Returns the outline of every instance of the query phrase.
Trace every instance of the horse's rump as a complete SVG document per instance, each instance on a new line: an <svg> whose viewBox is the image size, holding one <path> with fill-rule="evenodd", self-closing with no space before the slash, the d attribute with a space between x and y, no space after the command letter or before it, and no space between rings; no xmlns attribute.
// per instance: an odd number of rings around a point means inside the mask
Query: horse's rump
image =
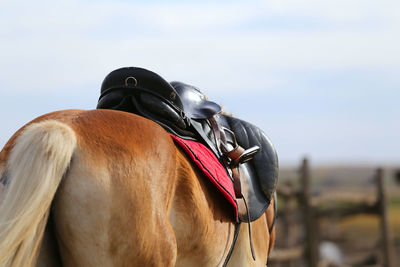
<svg viewBox="0 0 400 267"><path fill-rule="evenodd" d="M73 110L51 113L38 118L17 132L6 145L0 154L0 175L7 178L2 195L7 195L10 184L14 183L22 187L35 187L26 183L35 173L30 172L33 164L44 172L46 164L63 161L54 159L53 154L43 153L45 159L39 164L40 157L32 158L33 152L27 150L22 161L27 167L13 165L13 154L24 155L19 147L24 135L36 127L36 133L42 132L52 136L45 128L50 127L67 129L67 138L63 137L46 150L57 155L64 154L64 166L57 166L49 176L54 178L51 187L56 193L52 206L51 220L56 234L58 249L63 266L216 266L222 264L232 243L234 226L227 204L201 176L162 128L153 122L132 114L110 110L82 111ZM253 226L258 264L265 263L270 243L266 216L262 216ZM6 243L0 238L0 266L9 259L9 266L16 266L23 262L27 264L34 261L38 254L27 246L24 251L31 251L31 255L21 257L18 264L11 248L20 248L25 236L20 236L13 241L10 250L3 249ZM247 237L247 227L242 227L237 246L230 263L240 266L252 264ZM44 138L35 141L34 152L45 151L45 145L51 143ZM54 259L47 250L43 250L38 262L43 265ZM1 212L0 217L0 234L3 238L5 220ZM12 206L5 197L0 207ZM39 224L29 221L35 233ZM48 218L32 212L33 217ZM69 153L61 153L63 147L68 148ZM38 175L35 183L41 184L41 179ZM69 147L64 144L73 137ZM48 204L44 211L45 215L49 213ZM41 229L36 241L41 241ZM38 198L45 198L31 193ZM21 174L16 176L17 169ZM52 198L50 191L47 197Z"/></svg>

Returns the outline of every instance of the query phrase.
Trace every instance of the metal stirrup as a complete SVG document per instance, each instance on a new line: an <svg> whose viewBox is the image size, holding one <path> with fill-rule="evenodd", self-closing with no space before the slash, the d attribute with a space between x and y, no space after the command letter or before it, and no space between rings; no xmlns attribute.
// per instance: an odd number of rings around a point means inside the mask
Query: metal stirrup
<svg viewBox="0 0 400 267"><path fill-rule="evenodd" d="M252 159L256 153L260 150L260 146L254 146L247 149L246 150L238 144L236 138L235 133L228 129L229 128L221 127L217 122L214 117L208 119L210 123L212 130L214 134L218 149L231 160L234 166L238 166L240 163L244 163ZM232 137L232 142L228 142L226 136L226 132Z"/></svg>
<svg viewBox="0 0 400 267"><path fill-rule="evenodd" d="M220 127L220 126L217 122L214 117L208 119L215 137L215 139L218 149L231 160L234 166L238 166L239 164L244 163L252 159L256 153L260 150L260 146L254 146L245 150L245 149L240 146L237 142L236 137L234 132L229 129L224 127ZM226 136L226 132L231 136L232 142L228 142Z"/></svg>
<svg viewBox="0 0 400 267"><path fill-rule="evenodd" d="M258 146L254 146L245 150L245 149L240 146L237 142L235 134L231 130L224 127L222 127L224 134L228 132L231 136L233 141L232 147L233 145L233 149L229 150L228 150L226 146L222 146L221 148L222 152L226 155L232 160L234 165L238 165L246 162L251 160L254 156L260 149L260 147Z"/></svg>

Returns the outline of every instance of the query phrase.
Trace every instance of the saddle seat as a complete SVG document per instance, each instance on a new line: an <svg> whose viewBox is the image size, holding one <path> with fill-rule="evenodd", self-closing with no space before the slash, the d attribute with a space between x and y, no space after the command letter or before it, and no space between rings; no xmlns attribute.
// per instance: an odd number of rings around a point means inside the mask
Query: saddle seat
<svg viewBox="0 0 400 267"><path fill-rule="evenodd" d="M101 89L101 94L97 105L97 109L114 109L133 113L143 116L156 122L169 132L182 138L201 142L210 148L230 174L233 174L228 167L226 157L220 149L220 145L214 128L225 129L234 133L230 135L223 135L228 143L236 143L245 150L259 146L259 151L255 155L251 155L250 160L238 165L243 178L241 182L243 194L247 201L249 213L241 211L239 204L239 220L244 221L253 221L260 217L268 207L276 187L278 175L278 161L275 149L268 138L261 129L249 123L231 116L220 114L222 108L217 104L208 100L196 87L179 82L173 82L169 83L156 73L140 68L131 67L118 69L112 72L104 79Z"/></svg>
<svg viewBox="0 0 400 267"><path fill-rule="evenodd" d="M192 138L196 137L192 132L187 130L189 122L183 111L183 105L176 91L170 84L157 74L146 69L134 67L125 67L113 71L106 76L101 87L101 94L98 101L97 109L109 109L125 111L143 116L156 122L162 126L169 132L182 136L186 136Z"/></svg>

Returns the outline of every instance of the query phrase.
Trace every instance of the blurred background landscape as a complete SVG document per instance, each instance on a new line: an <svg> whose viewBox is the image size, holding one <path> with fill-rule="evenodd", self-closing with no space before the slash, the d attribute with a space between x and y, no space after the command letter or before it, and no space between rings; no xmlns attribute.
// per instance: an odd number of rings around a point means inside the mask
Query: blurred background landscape
<svg viewBox="0 0 400 267"><path fill-rule="evenodd" d="M281 168L278 189L278 210L277 243L268 266L396 266L400 260L400 170L397 166L387 166L383 168L377 168L369 166L312 166L306 157L297 167ZM310 246L314 249L317 259L313 261ZM304 180L305 176L308 180L308 187ZM304 172L304 162L308 171ZM306 235L307 231L311 231L312 235ZM307 204L311 211L307 211Z"/></svg>
<svg viewBox="0 0 400 267"><path fill-rule="evenodd" d="M222 104L227 111L262 128L271 139L277 150L281 166L279 188L286 188L288 182L300 193L302 184L298 171L305 156L309 161L312 197L316 197L334 192L342 194L376 198L375 176L377 167L383 169L392 242L398 249L400 241L400 186L395 181L395 173L400 167L400 80L398 76L400 72L400 2L393 0L374 1L352 0L323 1L309 0L270 1L266 0L179 1L73 0L50 1L4 0L0 2L0 148L17 129L39 115L61 109L92 109L96 106L102 80L111 71L122 66L138 66L154 71L169 81L178 80L198 86L212 100ZM352 264L358 260L350 257L361 252L373 255L369 265L383 256L371 254L371 248L380 251L382 237L378 216L361 214L340 220L332 220L335 230L323 220L319 223L322 241L334 241L343 254L342 264ZM301 216L296 215L293 224L299 225L298 235L292 242L305 242ZM277 249L288 247L284 234L278 233ZM284 199L280 199L280 217L284 218ZM295 211L301 211L303 206L293 204ZM348 208L350 204L340 203L340 207ZM279 223L278 232L285 228Z"/></svg>

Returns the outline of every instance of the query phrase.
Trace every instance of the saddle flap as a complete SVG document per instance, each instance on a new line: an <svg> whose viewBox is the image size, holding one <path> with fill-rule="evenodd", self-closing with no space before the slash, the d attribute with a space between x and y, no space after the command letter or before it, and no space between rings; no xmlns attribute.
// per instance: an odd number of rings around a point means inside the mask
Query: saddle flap
<svg viewBox="0 0 400 267"><path fill-rule="evenodd" d="M265 195L262 190L255 170L251 163L247 162L239 166L241 174L241 190L243 197L246 199L250 217L248 221L247 215L247 211L244 203L242 199L237 200L238 204L238 208L239 216L240 221L245 222L257 220L266 210L269 207L270 201Z"/></svg>
<svg viewBox="0 0 400 267"><path fill-rule="evenodd" d="M256 146L260 148L258 152L254 154L252 160L239 165L242 179L241 180L242 193L247 202L251 221L258 219L265 211L268 207L276 187L278 176L278 160L275 149L266 135L257 127L249 123L227 115L218 114L215 117L219 124L229 129L234 132L238 144L245 149L248 149ZM239 217L242 222L247 222L247 213L243 201L238 199Z"/></svg>
<svg viewBox="0 0 400 267"><path fill-rule="evenodd" d="M262 130L248 122L229 116L224 116L231 128L235 133L238 143L245 148L256 146L260 146L260 150L249 163L251 163L254 167L259 184L264 195L270 200L277 184L279 167L277 154L275 149L270 140Z"/></svg>

